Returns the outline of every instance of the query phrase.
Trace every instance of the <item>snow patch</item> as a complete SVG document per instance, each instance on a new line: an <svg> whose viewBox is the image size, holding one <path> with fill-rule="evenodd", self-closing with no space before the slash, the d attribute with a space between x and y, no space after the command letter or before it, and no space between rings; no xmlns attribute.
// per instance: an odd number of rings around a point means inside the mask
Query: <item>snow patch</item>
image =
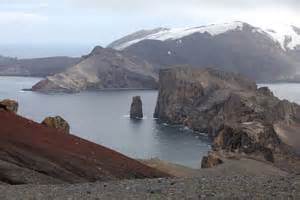
<svg viewBox="0 0 300 200"><path fill-rule="evenodd" d="M242 30L244 23L242 22L234 22L230 23L218 24L219 25L214 24L206 26L202 26L193 28L183 28L163 29L156 33L152 34L126 42L115 47L114 48L118 50L121 50L134 44L144 40L160 40L158 41L175 40L180 39L186 36L196 33L207 33L213 36L228 32L228 31L235 30ZM179 40L179 43L182 43L182 40Z"/></svg>
<svg viewBox="0 0 300 200"><path fill-rule="evenodd" d="M274 41L279 43L281 47L285 50L291 49L291 50L295 49L299 44L300 46L300 35L294 30L293 26L287 25L282 25L280 26L276 26L276 28L270 29L266 29L265 32L269 34L269 35Z"/></svg>
<svg viewBox="0 0 300 200"><path fill-rule="evenodd" d="M213 36L225 33L233 30L242 31L245 23L237 21L237 22L228 23L220 24L214 24L210 25L191 28L161 28L148 31L145 31L151 33L140 36L138 36L131 40L117 45L113 47L118 50L122 50L132 45L144 40L155 40L162 41L171 40L175 40L177 45L182 44L182 38L191 35L195 33L205 33L209 34ZM296 27L288 25L283 25L281 26L260 28L256 27L252 27L252 32L257 33L264 34L278 44L283 50L287 50L291 49L292 50L300 46L300 35L299 33L300 29ZM170 53L168 51L168 55L172 55Z"/></svg>

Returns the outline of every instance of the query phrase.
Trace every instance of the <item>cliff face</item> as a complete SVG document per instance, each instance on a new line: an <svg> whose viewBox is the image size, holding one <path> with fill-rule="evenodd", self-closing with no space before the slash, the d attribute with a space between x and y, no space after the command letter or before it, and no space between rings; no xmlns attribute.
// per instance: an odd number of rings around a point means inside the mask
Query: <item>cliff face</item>
<svg viewBox="0 0 300 200"><path fill-rule="evenodd" d="M83 61L65 71L65 72L50 76L38 83L31 88L35 91L44 92L78 92L86 90L109 89L152 89L157 88L157 76L153 69L152 65L137 58L111 49L105 49L97 46L89 55L85 56Z"/></svg>
<svg viewBox="0 0 300 200"><path fill-rule="evenodd" d="M68 183L103 181L125 179L163 177L168 175L146 166L117 152L69 134L64 134L60 131L18 116L12 112L4 111L0 111L0 184L10 184L14 185L23 184L45 184Z"/></svg>
<svg viewBox="0 0 300 200"><path fill-rule="evenodd" d="M266 152L271 151L275 153L282 142L291 146L300 151L300 132L295 128L300 126L300 106L296 104L286 101L282 101L275 97L268 88L262 88L258 89L255 83L236 74L228 73L211 69L193 69L185 67L186 68L178 68L162 70L160 76L159 94L156 108L154 116L165 122L184 125L194 130L208 133L214 138L219 138L215 143L215 147L223 149L238 150L245 152L261 151Z"/></svg>

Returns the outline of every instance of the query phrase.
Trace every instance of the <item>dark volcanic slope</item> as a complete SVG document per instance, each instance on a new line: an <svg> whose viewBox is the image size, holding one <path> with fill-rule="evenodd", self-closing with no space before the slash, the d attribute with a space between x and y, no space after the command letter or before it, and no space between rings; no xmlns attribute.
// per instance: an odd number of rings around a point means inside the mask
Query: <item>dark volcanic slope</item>
<svg viewBox="0 0 300 200"><path fill-rule="evenodd" d="M165 174L146 166L136 161L104 147L82 139L72 135L64 134L54 129L48 128L42 125L5 111L0 111L0 181L9 184L24 184L29 182L24 177L28 176L28 171L32 172L34 178L40 179L35 174L57 180L52 182L65 182L74 183L79 182L98 181L124 179L162 177L167 175ZM9 164L14 166L15 174L12 168L7 167Z"/></svg>
<svg viewBox="0 0 300 200"><path fill-rule="evenodd" d="M44 77L55 74L61 72L74 65L80 62L81 58L61 57L36 58L32 59L21 59L11 58L0 56L0 75L3 76L27 76Z"/></svg>

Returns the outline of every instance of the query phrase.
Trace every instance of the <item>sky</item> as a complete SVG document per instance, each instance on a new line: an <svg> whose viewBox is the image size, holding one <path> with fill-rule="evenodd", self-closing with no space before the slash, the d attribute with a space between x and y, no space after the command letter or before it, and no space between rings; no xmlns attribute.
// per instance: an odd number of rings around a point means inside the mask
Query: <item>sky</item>
<svg viewBox="0 0 300 200"><path fill-rule="evenodd" d="M282 24L292 24L300 27L300 0L208 0L137 0L0 0L0 54L6 54L24 57L39 56L34 53L26 55L28 47L31 51L43 53L46 56L48 51L42 52L41 47L49 50L48 54L58 54L75 55L84 53L90 50L93 46L98 45L105 46L116 39L141 29L150 29L158 27L187 27L235 21L244 21L256 26L267 27Z"/></svg>

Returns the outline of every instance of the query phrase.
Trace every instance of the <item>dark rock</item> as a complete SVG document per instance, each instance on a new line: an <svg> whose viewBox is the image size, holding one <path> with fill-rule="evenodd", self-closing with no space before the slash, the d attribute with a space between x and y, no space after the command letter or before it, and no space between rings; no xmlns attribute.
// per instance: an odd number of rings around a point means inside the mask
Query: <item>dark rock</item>
<svg viewBox="0 0 300 200"><path fill-rule="evenodd" d="M142 119L143 117L142 101L140 96L135 96L134 98L133 96L130 112L130 118L133 119Z"/></svg>
<svg viewBox="0 0 300 200"><path fill-rule="evenodd" d="M223 162L220 157L215 154L216 153L211 152L207 155L209 156L204 156L201 163L201 168L210 168L214 167L223 163Z"/></svg>
<svg viewBox="0 0 300 200"><path fill-rule="evenodd" d="M258 89L258 93L259 92L264 95L269 96L274 96L273 92L267 87L262 87Z"/></svg>
<svg viewBox="0 0 300 200"><path fill-rule="evenodd" d="M285 100L281 101L267 88L257 88L255 83L239 75L211 69L193 69L186 67L177 67L179 68L161 70L160 77L159 93L154 117L158 118L162 121L173 124L181 124L200 132L207 132L211 137L215 138L214 147L217 150L225 149L228 151L236 151L250 154L258 152L270 161L274 160L271 152L278 152L283 145L288 145L297 150L299 141L300 113L300 106Z"/></svg>
<svg viewBox="0 0 300 200"><path fill-rule="evenodd" d="M47 126L48 127L57 129L64 133L69 134L70 132L70 127L67 121L62 118L63 117L57 116L55 117L49 117L45 118L42 122L42 124Z"/></svg>
<svg viewBox="0 0 300 200"><path fill-rule="evenodd" d="M9 111L15 113L17 113L18 109L18 102L14 101L15 100L6 99L0 102L0 111L2 110Z"/></svg>
<svg viewBox="0 0 300 200"><path fill-rule="evenodd" d="M248 154L258 153L262 153L262 154L266 160L272 162L274 161L273 152L276 152L280 146L281 142L273 127L274 126L263 124L260 122L249 122L240 124L235 127L226 126L219 132L218 136L214 139L213 146L213 150L225 150L233 152L237 151L241 153L242 152Z"/></svg>

